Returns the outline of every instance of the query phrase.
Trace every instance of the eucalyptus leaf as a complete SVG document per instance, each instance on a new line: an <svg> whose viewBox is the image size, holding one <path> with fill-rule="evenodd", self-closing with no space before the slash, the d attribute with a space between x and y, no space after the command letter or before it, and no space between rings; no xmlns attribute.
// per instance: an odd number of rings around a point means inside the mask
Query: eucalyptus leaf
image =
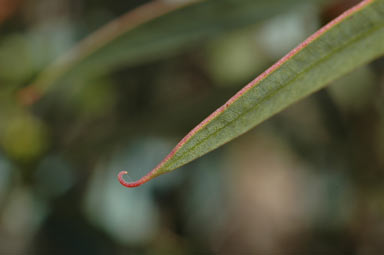
<svg viewBox="0 0 384 255"><path fill-rule="evenodd" d="M203 155L228 142L251 129L264 120L274 115L293 103L324 87L332 81L360 66L384 54L384 0L366 0L347 11L315 33L271 67L247 85L184 137L180 142L162 162L150 172L139 180L135 182L128 183L122 177L128 172L122 171L119 175L119 180L125 187L133 187L138 186L157 176L171 171Z"/></svg>

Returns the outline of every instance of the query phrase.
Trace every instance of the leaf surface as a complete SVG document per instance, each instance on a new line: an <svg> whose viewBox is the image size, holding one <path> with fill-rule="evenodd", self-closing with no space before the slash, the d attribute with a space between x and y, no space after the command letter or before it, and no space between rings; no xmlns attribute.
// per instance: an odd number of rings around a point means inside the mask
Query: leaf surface
<svg viewBox="0 0 384 255"><path fill-rule="evenodd" d="M122 177L128 172L124 171L119 173L119 180L125 187L133 187L138 186L157 176L171 171L211 151L253 128L259 123L277 113L298 100L322 88L327 84L357 67L362 65L384 54L384 0L366 0L347 11L315 33L271 67L247 85L197 126L181 140L165 159L149 173L136 182L126 182Z"/></svg>

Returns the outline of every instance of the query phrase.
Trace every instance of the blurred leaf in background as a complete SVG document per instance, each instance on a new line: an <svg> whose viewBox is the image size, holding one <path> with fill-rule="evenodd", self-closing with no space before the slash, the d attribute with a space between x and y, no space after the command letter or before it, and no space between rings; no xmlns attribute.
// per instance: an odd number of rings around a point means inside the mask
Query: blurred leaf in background
<svg viewBox="0 0 384 255"><path fill-rule="evenodd" d="M200 41L212 38L226 32L253 24L264 19L280 13L287 9L292 9L304 0L280 0L262 1L244 0L240 1L230 0L204 0L202 1L189 1L184 4L167 4L160 1L151 2L113 21L83 41L63 58L49 67L40 75L32 86L38 93L42 93L52 85L63 79L67 79L67 86L71 81L70 77L82 76L86 77L108 72L113 68L122 65L133 65L157 59L177 52L186 47L190 47Z"/></svg>

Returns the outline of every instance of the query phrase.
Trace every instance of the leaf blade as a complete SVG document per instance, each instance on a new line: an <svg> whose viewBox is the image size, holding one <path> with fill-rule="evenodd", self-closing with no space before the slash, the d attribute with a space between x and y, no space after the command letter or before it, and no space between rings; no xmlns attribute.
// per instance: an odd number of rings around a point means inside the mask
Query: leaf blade
<svg viewBox="0 0 384 255"><path fill-rule="evenodd" d="M359 66L372 60L384 54L384 0L366 0L347 11L315 33L249 84L247 85L190 132L180 142L162 162L150 172L137 182L129 183L125 182L120 174L119 179L122 184L127 187L138 186L161 174L169 172L211 151L244 133L266 119L272 116L298 100L322 88L330 82Z"/></svg>

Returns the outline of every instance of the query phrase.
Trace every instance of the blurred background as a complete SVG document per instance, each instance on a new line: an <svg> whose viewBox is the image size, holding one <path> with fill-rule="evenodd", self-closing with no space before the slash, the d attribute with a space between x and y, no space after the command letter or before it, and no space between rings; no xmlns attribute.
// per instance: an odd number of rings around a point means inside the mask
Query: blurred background
<svg viewBox="0 0 384 255"><path fill-rule="evenodd" d="M188 1L102 0L0 0L0 254L230 254L291 255L302 254L325 255L340 254L359 255L382 254L384 250L384 60L379 59L334 82L327 88L299 102L232 142L174 172L161 176L138 188L126 189L118 183L116 175L121 170L129 170L128 179L136 180L153 168L184 135L237 91L320 27L357 2L352 0L331 1L277 0L208 0L189 5ZM131 17L117 26L110 26L97 36L88 36L121 15ZM132 29L126 28L146 18L151 22ZM70 60L83 55L80 62ZM87 43L75 46L86 37ZM113 33L123 34L113 40ZM172 12L167 10L185 4Z"/></svg>

